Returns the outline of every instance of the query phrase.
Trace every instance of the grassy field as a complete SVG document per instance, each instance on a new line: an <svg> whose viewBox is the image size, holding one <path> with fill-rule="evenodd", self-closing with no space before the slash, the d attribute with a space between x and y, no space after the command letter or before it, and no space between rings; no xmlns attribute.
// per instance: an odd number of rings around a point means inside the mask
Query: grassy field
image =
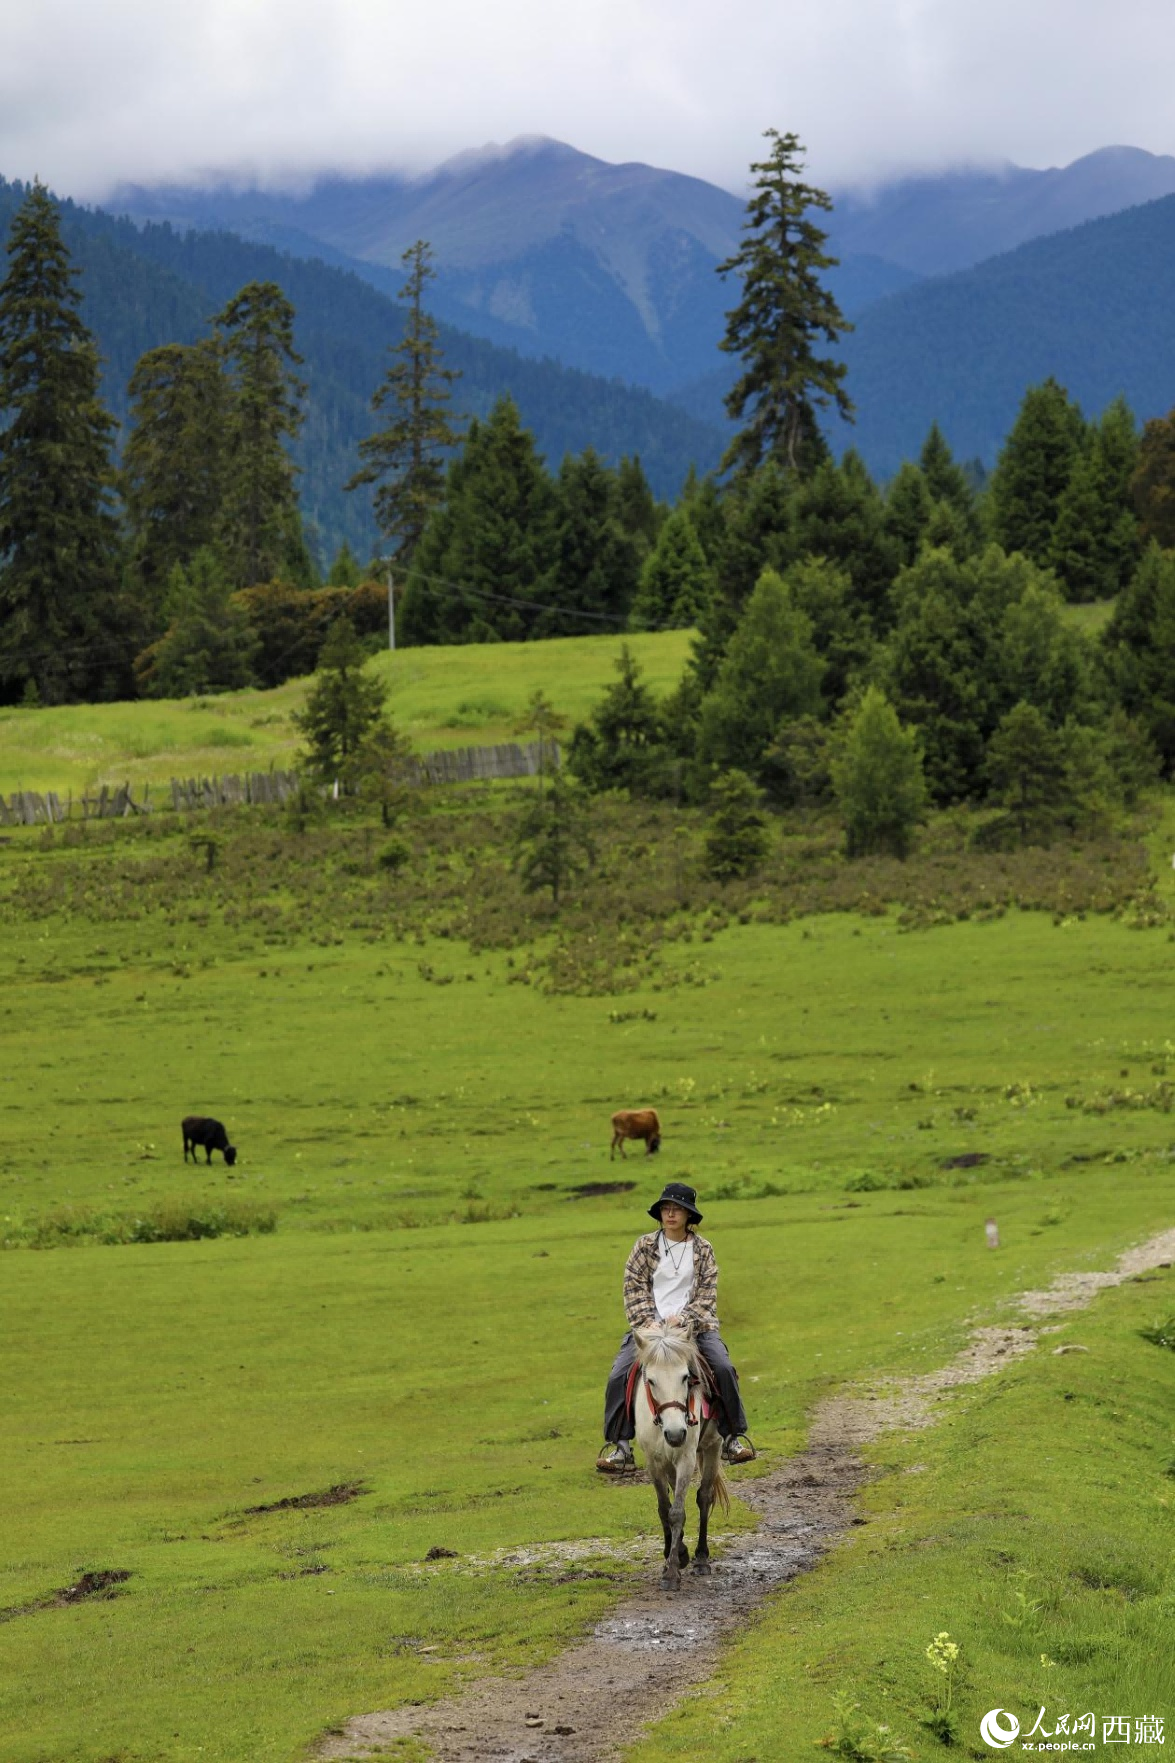
<svg viewBox="0 0 1175 1763"><path fill-rule="evenodd" d="M23 788L80 793L103 783L164 784L171 777L229 773L289 766L301 740L290 718L304 701L308 680L299 678L273 691L249 690L212 697L24 710L0 710L0 794ZM517 740L517 722L531 694L539 687L571 721L582 719L613 675L612 663L626 639L655 690L666 691L677 683L689 649L688 631L614 637L559 639L533 643L405 650L377 657L370 666L389 685L388 706L398 725L420 750Z"/></svg>
<svg viewBox="0 0 1175 1763"><path fill-rule="evenodd" d="M304 701L308 680L298 678L273 691L250 690L192 699L70 706L37 710L0 709L0 795L21 789L80 794L105 784L165 785L169 778L212 775L290 766L301 741L291 717ZM677 684L690 649L691 632L668 632L407 650L377 656L370 665L389 684L388 705L397 723L421 751L515 740L520 716L531 694L540 687L570 722L581 721L613 675L613 662L625 640L638 658L650 686L664 694ZM1067 607L1070 622L1095 637L1112 613L1112 601Z"/></svg>
<svg viewBox="0 0 1175 1763"><path fill-rule="evenodd" d="M845 1738L835 1701L857 1708L847 1727L875 1745L882 1724L920 1760L952 1755L932 1730L947 1684L927 1659L927 1645L944 1630L960 1648L953 1698L954 1755L991 1756L979 1736L979 1721L993 1707L1013 1711L1027 1737L1043 1712L1037 1742L1070 1734L1091 1714L1099 1754L1107 1717L1126 1716L1130 1755L1165 1756L1175 1701L1175 1658L1169 1643L1175 1462L1171 1427L1175 1355L1144 1340L1141 1330L1175 1311L1175 1277L1168 1268L1097 1299L1094 1308L1047 1337L1049 1347L953 1401L949 1420L928 1432L891 1436L869 1452L876 1476L864 1500L865 1525L840 1547L834 1566L797 1581L769 1605L761 1621L728 1651L717 1679L640 1743L640 1763L672 1763L705 1755L720 1763L812 1756L821 1738ZM1164 1742L1139 1742L1138 1718L1159 1715ZM863 1745L833 1755L877 1757Z"/></svg>
<svg viewBox="0 0 1175 1763"><path fill-rule="evenodd" d="M604 1486L592 1471L603 1373L620 1332L619 1270L657 1184L678 1173L696 1181L722 1266L722 1312L767 1465L800 1446L812 1402L849 1379L938 1365L1011 1294L1069 1267L1100 1265L1173 1219L1170 939L1162 910L1004 912L910 929L882 907L889 871L853 871L881 892L866 915L800 912L788 922L682 905L689 936L615 992L550 990L532 963L557 933L553 920L520 923L512 946L452 929L450 893L485 893L493 880L465 849L481 798L452 791L430 810L437 847L410 900L381 892L360 828L301 848L315 911L293 901L289 839L275 816L217 821L225 847L212 875L180 831L112 828L72 844L28 830L0 851L0 1260L7 1352L0 1416L0 1759L5 1763L292 1763L324 1728L357 1711L435 1695L468 1675L540 1658L591 1623L654 1551L648 1489ZM966 1398L952 1427L878 1447L869 1525L732 1649L721 1683L639 1748L640 1761L699 1753L791 1763L830 1728L832 1694L843 1685L927 1760L942 1748L918 1726L931 1679L921 1650L944 1627L964 1644L963 1712L1027 1703L1041 1671L1080 1709L1169 1714L1171 1356L1133 1332L1172 1300L1158 1282L1107 1297L1070 1332L1089 1357L1033 1360ZM647 1100L662 1110L666 1148L655 1164L608 1162L608 1114ZM233 1210L273 1232L200 1241L104 1242L158 1216L208 1222ZM220 1115L241 1151L237 1168L182 1164L179 1118L193 1109ZM654 873L670 840L649 817L624 861ZM638 1546L569 1563L548 1546L577 1538ZM1019 1572L1034 1573L1032 1629L1010 1630ZM614 840L599 887L637 897ZM112 1574L106 1596L61 1600L86 1575ZM787 865L766 872L763 908L787 885ZM840 873L807 834L805 864ZM945 872L929 867L923 886L942 905ZM1004 1247L986 1249L983 1220L995 1214Z"/></svg>

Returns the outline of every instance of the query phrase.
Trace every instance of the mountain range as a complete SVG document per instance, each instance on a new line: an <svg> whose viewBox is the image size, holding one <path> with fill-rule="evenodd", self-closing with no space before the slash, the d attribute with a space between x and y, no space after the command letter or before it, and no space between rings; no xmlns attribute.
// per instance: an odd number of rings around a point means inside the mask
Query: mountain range
<svg viewBox="0 0 1175 1763"><path fill-rule="evenodd" d="M432 304L454 326L520 351L678 396L687 407L716 370L715 348L736 289L714 272L738 247L745 214L744 197L694 177L642 164L612 164L541 136L458 155L425 176L333 177L296 192L217 185L203 188L126 186L113 193L109 206L138 220L165 220L184 228L225 228L301 257L316 256L353 271L387 293L399 288L399 255L418 237L431 242L440 272ZM872 190L836 190L829 239L841 262L828 279L846 315L855 319L884 297L909 291L919 280L957 271L1035 238L1175 193L1175 158L1111 146L1058 169L1034 170L1009 165L900 179ZM721 420L721 404L711 399L706 415Z"/></svg>
<svg viewBox="0 0 1175 1763"><path fill-rule="evenodd" d="M658 494L674 496L692 462L702 473L718 463L728 426L722 402L734 365L716 349L734 290L714 269L736 247L745 209L738 197L700 180L645 166L612 166L545 139L464 156L424 178L329 179L298 193L236 189L122 189L113 200L120 214L61 203L63 232L83 275L86 314L104 357L104 393L120 421L127 413L127 380L141 352L165 341L192 341L247 280L277 280L297 308L296 337L309 387L306 424L297 449L304 509L326 561L343 538L365 556L376 545L368 496L344 494L360 438L372 429L370 399L402 330L400 251L419 235L431 239L441 269L436 301L446 361L462 371L456 399L463 413L480 416L509 389L550 465L590 444L610 459L638 451ZM881 476L917 451L932 420L940 423L957 454L991 464L1027 386L1054 373L1093 414L1122 392L1142 418L1175 405L1175 340L1165 302L1175 274L1175 159L1112 147L1055 172L1009 167L908 179L869 193L841 192L829 224L842 258L836 289L857 326L842 344L858 423L832 437L837 447L855 443ZM0 179L0 235L24 192Z"/></svg>
<svg viewBox="0 0 1175 1763"><path fill-rule="evenodd" d="M402 336L402 309L393 299L343 267L294 256L225 231L181 231L165 223L144 226L63 200L60 204L62 233L81 278L83 313L103 356L103 397L121 423L127 415L127 383L141 353L167 342L189 342L206 333L211 319L247 281L268 279L279 283L296 309L295 338L308 388L305 426L293 452L301 469L302 507L325 563L344 539L364 558L376 548L369 491L346 494L342 486L358 466L357 442L375 426L369 402L388 365L388 349ZM460 372L453 407L463 416L485 415L498 395L510 392L553 470L565 454L592 445L609 460L637 451L657 495L673 497L692 463L702 472L716 466L723 442L719 431L659 401L644 389L518 354L444 325L440 337L446 363ZM23 187L0 179L0 240L24 194Z"/></svg>

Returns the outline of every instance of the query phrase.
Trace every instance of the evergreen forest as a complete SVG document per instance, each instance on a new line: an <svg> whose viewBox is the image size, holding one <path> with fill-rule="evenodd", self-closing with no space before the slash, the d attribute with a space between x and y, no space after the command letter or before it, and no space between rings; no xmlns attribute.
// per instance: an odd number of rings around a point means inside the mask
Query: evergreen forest
<svg viewBox="0 0 1175 1763"><path fill-rule="evenodd" d="M195 313L186 237L149 228L141 275L173 278L172 326L130 366L124 409L110 405L60 207L39 184L26 191L11 218L0 325L0 697L9 704L200 694L280 681L315 668L341 618L363 651L386 643L389 569L393 569L399 644L460 644L678 628L695 632L690 661L675 692L657 700L625 649L614 685L566 744L577 787L717 803L733 843L715 864L752 865L759 808L840 803L851 849L903 852L928 808L986 801L998 812L987 834L995 842L1104 819L1175 764L1175 416L1139 427L1123 399L1088 416L1054 379L1029 388L990 476L956 461L938 426L886 484L877 482L852 448L837 460L824 440L822 412L853 417L844 362L821 354L847 327L823 285L822 194L801 183L797 139L771 132L743 248L729 265L741 290L723 346L743 362L726 408L738 430L718 471L690 471L674 500L659 495L641 457L565 451L554 470L510 392L471 412L465 374L479 371L426 312L431 256L423 240L405 254L407 309L366 390L371 415L343 470L343 423L338 424L339 492L375 531L369 545L339 543L325 571L300 452L309 425L331 421L309 335L323 336L316 265L230 287L246 247L224 235L220 310ZM798 242L787 263L773 261L772 216L786 208ZM116 273L114 233L90 226L87 274L105 250ZM121 289L129 339L140 297ZM350 298L383 299L355 282Z"/></svg>

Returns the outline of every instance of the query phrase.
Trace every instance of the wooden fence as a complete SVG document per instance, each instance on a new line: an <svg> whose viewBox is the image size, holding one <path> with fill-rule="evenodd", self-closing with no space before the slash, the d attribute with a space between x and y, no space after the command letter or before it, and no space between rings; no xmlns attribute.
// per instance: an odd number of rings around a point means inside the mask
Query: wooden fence
<svg viewBox="0 0 1175 1763"><path fill-rule="evenodd" d="M540 768L540 747L538 742L523 745L514 743L436 751L413 758L406 771L407 782L417 785L439 785L537 776ZM61 801L56 792L17 791L7 801L0 795L0 825L57 824L76 817L101 819L129 817L155 811L146 785L139 801L134 801L130 784L115 787L102 786L99 793ZM273 770L242 775L169 780L170 808L180 812L224 806L285 803L298 785L296 772ZM557 743L544 743L543 766L550 771L562 761Z"/></svg>

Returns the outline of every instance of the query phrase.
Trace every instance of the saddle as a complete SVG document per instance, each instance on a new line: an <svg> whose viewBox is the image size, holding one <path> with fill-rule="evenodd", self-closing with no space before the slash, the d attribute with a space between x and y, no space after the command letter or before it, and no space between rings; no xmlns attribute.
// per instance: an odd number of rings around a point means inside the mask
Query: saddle
<svg viewBox="0 0 1175 1763"><path fill-rule="evenodd" d="M703 1421L715 1416L717 1401L717 1387L713 1372L703 1357L696 1358L697 1373L690 1381L691 1390L698 1389L701 1393L700 1416ZM631 1419L634 1415L635 1392L641 1369L638 1361L634 1361L627 1378L625 1398L625 1412Z"/></svg>

